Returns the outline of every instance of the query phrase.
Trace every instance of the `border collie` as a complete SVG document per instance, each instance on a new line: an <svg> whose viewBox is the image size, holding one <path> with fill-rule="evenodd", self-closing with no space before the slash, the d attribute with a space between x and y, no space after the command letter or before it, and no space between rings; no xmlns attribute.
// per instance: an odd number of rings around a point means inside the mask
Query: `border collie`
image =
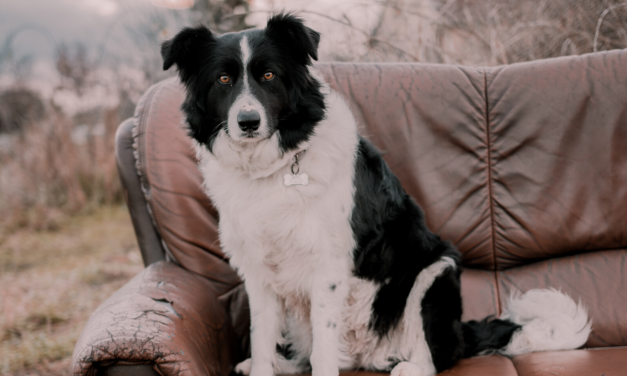
<svg viewBox="0 0 627 376"><path fill-rule="evenodd" d="M314 376L335 376L340 369L361 369L392 372L392 376L428 376L449 368L460 359L491 351L513 356L524 352L577 348L585 343L591 330L586 310L567 296L555 290L533 290L512 301L501 318L461 323L460 256L455 247L427 229L422 211L402 187L375 147L358 135L358 126L346 102L325 83L314 67L320 35L292 14L278 14L269 19L266 28L217 35L204 27L186 28L161 46L164 70L176 65L187 95L182 107L204 179L204 186L220 214L220 243L244 281L251 308L251 358L236 366L236 372L257 376L312 371Z"/></svg>

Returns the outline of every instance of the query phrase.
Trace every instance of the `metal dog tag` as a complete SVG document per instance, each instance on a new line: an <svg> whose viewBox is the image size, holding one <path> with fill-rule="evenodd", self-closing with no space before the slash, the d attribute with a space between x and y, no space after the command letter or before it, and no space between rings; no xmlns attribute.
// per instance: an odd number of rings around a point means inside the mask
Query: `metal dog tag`
<svg viewBox="0 0 627 376"><path fill-rule="evenodd" d="M299 156L303 154L307 150L305 149L295 154L293 158L293 162L290 169L293 174L284 174L284 185L287 187L294 185L300 185L307 186L309 183L308 175L305 173L299 174L300 169L299 162Z"/></svg>
<svg viewBox="0 0 627 376"><path fill-rule="evenodd" d="M308 175L305 173L301 174L285 174L284 177L284 185L288 187L294 185L302 185L307 186L309 183Z"/></svg>

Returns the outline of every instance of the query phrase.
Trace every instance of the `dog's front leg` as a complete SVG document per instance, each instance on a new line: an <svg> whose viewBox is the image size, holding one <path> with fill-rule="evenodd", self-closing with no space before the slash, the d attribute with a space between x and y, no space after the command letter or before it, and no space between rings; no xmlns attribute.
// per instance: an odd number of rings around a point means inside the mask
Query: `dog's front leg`
<svg viewBox="0 0 627 376"><path fill-rule="evenodd" d="M311 294L311 318L313 341L312 352L310 360L312 367L312 376L337 376L339 373L338 365L339 351L339 333L342 324L341 319L341 312L342 306L348 292L348 284L346 280L331 277L326 273L322 273L327 275L322 276L313 283Z"/></svg>
<svg viewBox="0 0 627 376"><path fill-rule="evenodd" d="M251 361L250 376L272 376L276 352L276 345L280 335L280 305L276 294L261 280L252 276L246 276L245 285L248 294L251 313Z"/></svg>

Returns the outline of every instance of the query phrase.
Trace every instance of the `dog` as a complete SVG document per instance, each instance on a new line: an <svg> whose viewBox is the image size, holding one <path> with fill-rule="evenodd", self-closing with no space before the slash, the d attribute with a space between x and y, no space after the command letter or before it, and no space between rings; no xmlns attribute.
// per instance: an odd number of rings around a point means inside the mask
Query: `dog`
<svg viewBox="0 0 627 376"><path fill-rule="evenodd" d="M181 108L195 148L206 191L219 213L220 243L244 282L251 309L251 358L236 365L235 372L255 376L312 371L314 376L337 376L340 369L360 369L391 372L392 376L429 376L452 367L459 359L493 351L510 356L535 351L577 348L585 343L592 328L584 307L556 290L532 290L513 300L500 318L461 322L462 304L460 292L460 255L454 246L427 229L423 212L403 188L374 146L358 134L358 126L346 102L326 84L314 67L320 36L295 15L282 13L270 17L265 28L218 35L203 26L184 29L161 46L164 71L175 65L187 94Z"/></svg>

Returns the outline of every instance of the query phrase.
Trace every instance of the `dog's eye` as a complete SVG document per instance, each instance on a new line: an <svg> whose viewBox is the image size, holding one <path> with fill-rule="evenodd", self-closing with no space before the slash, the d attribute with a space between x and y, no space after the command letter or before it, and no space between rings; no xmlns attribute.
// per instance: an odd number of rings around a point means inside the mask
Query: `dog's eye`
<svg viewBox="0 0 627 376"><path fill-rule="evenodd" d="M266 72L263 76L263 78L267 81L272 80L274 77L275 76L274 73L270 72Z"/></svg>
<svg viewBox="0 0 627 376"><path fill-rule="evenodd" d="M219 77L219 81L222 83L226 83L225 84L230 82L230 76L229 76L225 74L224 74Z"/></svg>

